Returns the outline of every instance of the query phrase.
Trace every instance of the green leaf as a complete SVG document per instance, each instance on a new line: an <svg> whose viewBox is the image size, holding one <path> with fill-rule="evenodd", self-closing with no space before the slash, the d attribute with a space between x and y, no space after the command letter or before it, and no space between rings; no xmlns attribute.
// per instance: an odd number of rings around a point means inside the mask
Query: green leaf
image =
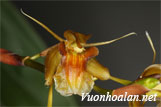
<svg viewBox="0 0 161 107"><path fill-rule="evenodd" d="M44 79L44 74L35 70L31 69L32 68L22 67L12 66L4 64L1 64L1 105L4 106L45 106L47 105L47 101L48 93L49 88L44 85L45 80ZM0 21L1 27L1 48L2 48L6 49L23 56L30 56L40 52L46 48L47 48L44 43L39 36L27 22L23 16L21 15L19 10L16 10L14 6L10 3L6 1L2 1L4 2L1 2L1 23ZM69 97L64 97L57 93L54 88L54 92L53 99L54 100L53 105L62 106L78 106L78 105L74 97L75 96ZM43 59L40 60L40 62L43 63Z"/></svg>

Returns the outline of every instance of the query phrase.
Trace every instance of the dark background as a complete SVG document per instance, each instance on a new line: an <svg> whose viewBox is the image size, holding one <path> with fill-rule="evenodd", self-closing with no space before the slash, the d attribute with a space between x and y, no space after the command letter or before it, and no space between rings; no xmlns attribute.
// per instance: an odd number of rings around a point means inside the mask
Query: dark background
<svg viewBox="0 0 161 107"><path fill-rule="evenodd" d="M108 45L98 47L100 52L99 56L96 57L100 62L102 64L110 69L111 75L121 78L130 80L134 80L142 73L144 69L152 63L153 52L151 48L145 35L145 30L148 31L152 39L157 52L157 56L156 63L160 63L160 2L158 1L130 1L132 2L124 1L104 1L100 2L96 1L90 2L79 2L81 1L73 2L62 2L46 1L48 2L41 1L37 2L32 1L28 2L13 1L12 3L19 9L21 8L28 14L34 17L44 23L56 33L62 37L64 31L70 29L74 31L86 34L92 34L92 38L88 42L99 42L114 39L124 35L131 32L135 32L139 35L129 37ZM42 28L38 25L27 18L25 19L33 25L36 30L40 35L48 46L51 46L59 42ZM77 96L75 97L79 100L80 105L85 106L108 106L123 106L127 105L127 102L81 102L81 97ZM123 86L112 81L101 81L97 80L96 84L103 88L110 89L114 89ZM90 94L98 94L93 92Z"/></svg>

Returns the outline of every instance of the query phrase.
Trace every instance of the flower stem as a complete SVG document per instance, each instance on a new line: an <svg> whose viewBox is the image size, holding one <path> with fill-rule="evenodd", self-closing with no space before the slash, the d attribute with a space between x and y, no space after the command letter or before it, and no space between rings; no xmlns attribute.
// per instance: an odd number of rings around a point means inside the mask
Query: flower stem
<svg viewBox="0 0 161 107"><path fill-rule="evenodd" d="M48 106L46 107L52 107L53 94L53 85L50 85L48 97Z"/></svg>
<svg viewBox="0 0 161 107"><path fill-rule="evenodd" d="M99 87L95 85L94 84L93 90L101 94L105 94L106 95L108 91L110 96L111 94L112 96L112 90L104 89Z"/></svg>
<svg viewBox="0 0 161 107"><path fill-rule="evenodd" d="M38 54L36 54L30 57L31 60L34 60L40 57L41 56L39 52Z"/></svg>
<svg viewBox="0 0 161 107"><path fill-rule="evenodd" d="M24 65L37 70L43 73L44 73L44 67L45 69L44 65L30 59L26 59L28 60L25 60ZM24 57L21 57L22 60Z"/></svg>
<svg viewBox="0 0 161 107"><path fill-rule="evenodd" d="M132 81L122 79L112 76L110 76L110 79L116 82L120 83L124 85L127 85L132 83Z"/></svg>

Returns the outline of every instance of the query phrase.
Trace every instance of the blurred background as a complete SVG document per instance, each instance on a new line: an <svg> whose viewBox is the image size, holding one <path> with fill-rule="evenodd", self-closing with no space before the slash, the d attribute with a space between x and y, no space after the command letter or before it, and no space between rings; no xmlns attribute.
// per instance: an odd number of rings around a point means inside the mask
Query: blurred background
<svg viewBox="0 0 161 107"><path fill-rule="evenodd" d="M133 81L142 73L144 69L152 63L153 53L151 48L145 35L145 31L148 31L151 37L157 52L156 63L160 63L160 52L161 48L160 41L160 2L158 1L105 1L76 1L78 2L70 1L31 1L1 1L1 48L4 48L23 56L29 55L33 55L59 42L41 27L20 13L20 9L22 8L24 12L32 16L45 24L55 32L62 37L65 30L69 29L78 32L85 34L91 34L92 38L87 42L99 42L107 40L111 40L119 37L131 32L136 32L138 36L132 36L121 40L111 44L98 47L100 52L99 56L96 57L99 62L110 69L111 75L121 78ZM25 67L18 67L2 64L1 65L1 106L44 106L47 104L48 88L44 84L44 75L38 71ZM54 90L54 105L59 106L127 106L128 102L92 102L82 101L80 96L63 97ZM112 81L98 81L95 82L100 87L108 89L113 89L123 86ZM146 105L155 106L154 102L148 102ZM94 95L99 93L93 91L89 94ZM37 61L43 63L44 59L41 58Z"/></svg>

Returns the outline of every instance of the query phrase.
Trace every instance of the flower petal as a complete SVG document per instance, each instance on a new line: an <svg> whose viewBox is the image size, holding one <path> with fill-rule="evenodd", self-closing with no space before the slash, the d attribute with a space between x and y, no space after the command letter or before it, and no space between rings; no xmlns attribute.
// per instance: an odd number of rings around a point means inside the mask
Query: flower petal
<svg viewBox="0 0 161 107"><path fill-rule="evenodd" d="M56 72L57 67L59 64L61 60L61 56L58 50L58 46L56 44L55 47L51 48L47 54L45 61L45 81L46 79L45 85L51 85L53 81L53 77L55 72Z"/></svg>
<svg viewBox="0 0 161 107"><path fill-rule="evenodd" d="M161 98L161 90L157 90L153 89L152 90L146 93L146 95L156 95L154 94L158 95L155 97L160 98Z"/></svg>
<svg viewBox="0 0 161 107"><path fill-rule="evenodd" d="M81 72L79 76L77 76L77 73L79 72L73 71L70 72L69 81L68 79L65 71L61 65L60 64L55 75L54 76L55 84L55 88L61 95L65 96L69 96L73 94L77 94L81 96L83 92L84 93L88 93L93 89L94 81L93 76L87 72Z"/></svg>
<svg viewBox="0 0 161 107"><path fill-rule="evenodd" d="M149 66L148 66L141 75L140 78L146 77L151 75L160 74L161 74L161 64L154 64Z"/></svg>
<svg viewBox="0 0 161 107"><path fill-rule="evenodd" d="M141 85L137 84L132 84L127 86L126 86L113 90L112 95L115 95L119 96L120 95L124 95L124 97L127 97L129 95L140 95L144 94L150 90ZM125 92L127 92L127 96L125 96Z"/></svg>
<svg viewBox="0 0 161 107"><path fill-rule="evenodd" d="M95 77L101 80L107 80L111 77L110 76L108 68L105 67L101 65L98 61L93 58L91 59L87 62L87 69L86 67L87 71L88 72L94 76Z"/></svg>

